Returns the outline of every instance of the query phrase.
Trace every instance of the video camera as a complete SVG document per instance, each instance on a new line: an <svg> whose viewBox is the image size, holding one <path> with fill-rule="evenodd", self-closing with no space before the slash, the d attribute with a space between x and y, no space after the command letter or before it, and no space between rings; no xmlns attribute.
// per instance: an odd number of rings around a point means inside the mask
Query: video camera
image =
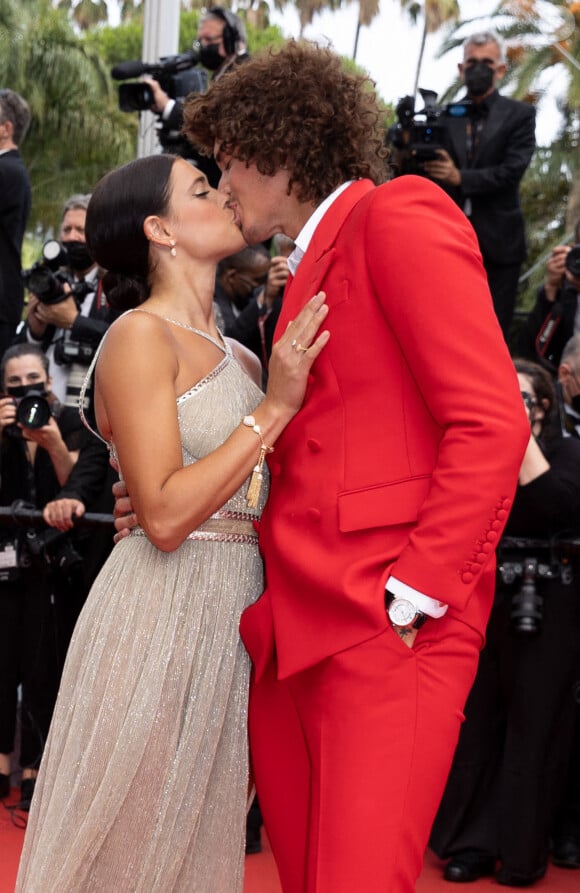
<svg viewBox="0 0 580 893"><path fill-rule="evenodd" d="M404 153L404 173L421 173L423 162L437 158L438 150L448 148L447 119L468 117L472 114L473 104L469 99L440 106L436 105L437 93L431 90L419 88L425 107L416 113L413 96L405 96L397 103L396 110L398 122L389 129L388 140L396 148Z"/></svg>
<svg viewBox="0 0 580 893"><path fill-rule="evenodd" d="M60 269L70 264L65 243L61 243L56 240L48 240L43 247L41 260L36 262L30 269L23 271L22 275L26 288L37 297L43 303L47 305L54 305L67 299L71 295L63 289L65 283L69 285L73 296L77 304L81 303L91 289L90 283L82 282L77 282Z"/></svg>
<svg viewBox="0 0 580 893"><path fill-rule="evenodd" d="M125 80L137 78L144 74L148 74L157 81L165 92L173 99L182 98L191 93L203 93L207 88L207 72L203 69L196 69L200 56L198 48L194 45L192 49L182 54L160 58L157 63L150 64L137 60L119 63L111 69L111 76L116 80ZM119 109L126 112L151 110L154 100L153 93L149 84L142 82L133 82L119 85Z"/></svg>
<svg viewBox="0 0 580 893"><path fill-rule="evenodd" d="M510 621L512 633L520 637L531 637L540 633L543 625L544 598L538 587L539 582L548 579L559 579L562 584L569 585L574 581L574 572L580 550L580 540L571 536L569 540L563 535L562 539L547 540L521 539L509 537L503 537L499 544L498 553L497 575L502 584L511 590Z"/></svg>

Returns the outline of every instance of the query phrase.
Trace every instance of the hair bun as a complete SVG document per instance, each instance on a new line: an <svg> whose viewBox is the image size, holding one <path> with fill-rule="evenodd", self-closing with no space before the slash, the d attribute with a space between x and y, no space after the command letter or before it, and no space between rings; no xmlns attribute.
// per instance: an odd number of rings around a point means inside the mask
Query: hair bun
<svg viewBox="0 0 580 893"><path fill-rule="evenodd" d="M115 310L124 311L137 307L149 297L149 288L145 278L136 274L127 274L107 271L103 278L103 288L108 302Z"/></svg>

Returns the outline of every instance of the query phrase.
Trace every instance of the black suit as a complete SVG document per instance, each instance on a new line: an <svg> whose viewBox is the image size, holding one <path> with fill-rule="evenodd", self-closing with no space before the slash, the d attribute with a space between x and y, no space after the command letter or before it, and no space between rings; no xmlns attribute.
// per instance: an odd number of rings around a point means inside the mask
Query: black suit
<svg viewBox="0 0 580 893"><path fill-rule="evenodd" d="M10 344L22 315L24 300L24 291L21 273L21 255L22 243L31 205L31 189L28 174L18 150L14 149L0 155L0 357Z"/></svg>
<svg viewBox="0 0 580 893"><path fill-rule="evenodd" d="M503 330L507 336L514 310L520 266L526 256L525 226L519 198L519 184L532 157L535 146L535 109L528 104L503 97L496 90L481 104L482 117L446 118L447 148L461 175L461 187L443 187L469 217L477 235L487 273L497 315Z"/></svg>

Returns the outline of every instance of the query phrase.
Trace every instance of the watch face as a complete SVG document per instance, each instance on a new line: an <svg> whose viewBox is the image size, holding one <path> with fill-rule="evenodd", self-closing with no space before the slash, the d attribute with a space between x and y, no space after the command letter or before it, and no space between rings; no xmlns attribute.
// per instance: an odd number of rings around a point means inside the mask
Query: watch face
<svg viewBox="0 0 580 893"><path fill-rule="evenodd" d="M388 609L388 613L392 623L398 626L407 626L413 623L417 614L417 610L413 604L405 599L395 598L391 603Z"/></svg>

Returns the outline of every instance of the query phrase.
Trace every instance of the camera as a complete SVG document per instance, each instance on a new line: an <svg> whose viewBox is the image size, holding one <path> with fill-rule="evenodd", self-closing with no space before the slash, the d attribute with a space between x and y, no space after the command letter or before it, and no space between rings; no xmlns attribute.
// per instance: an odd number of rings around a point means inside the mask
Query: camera
<svg viewBox="0 0 580 893"><path fill-rule="evenodd" d="M97 347L90 343L63 338L54 344L54 360L57 365L64 366L70 365L74 363L88 367L93 360Z"/></svg>
<svg viewBox="0 0 580 893"><path fill-rule="evenodd" d="M60 401L53 395L46 396L43 388L35 389L31 388L25 396L20 398L12 398L16 405L16 421L27 428L38 429L45 426L49 421L51 417L57 418L60 415L61 407Z"/></svg>
<svg viewBox="0 0 580 893"><path fill-rule="evenodd" d="M69 531L61 531L51 528L40 532L30 529L26 533L26 539L24 550L32 561L36 560L46 565L57 568L66 573L81 570L83 559L71 541Z"/></svg>
<svg viewBox="0 0 580 893"><path fill-rule="evenodd" d="M580 278L580 245L574 245L567 254L565 260L565 266L572 276Z"/></svg>
<svg viewBox="0 0 580 893"><path fill-rule="evenodd" d="M510 610L510 620L512 631L518 636L533 636L541 631L543 620L543 598L537 590L536 581L539 576L539 563L537 558L526 557L522 562L521 569L521 583L518 589L512 596Z"/></svg>
<svg viewBox="0 0 580 893"><path fill-rule="evenodd" d="M577 546L576 541L561 541L535 540L504 537L500 543L497 569L498 579L511 591L509 618L512 633L519 637L534 637L542 631L544 600L541 591L541 581L549 579L559 579L562 584L569 585L573 582L574 574L571 558Z"/></svg>
<svg viewBox="0 0 580 893"><path fill-rule="evenodd" d="M156 64L148 64L138 60L119 63L111 69L111 76L118 81L139 77L144 74L148 74L157 81L165 92L173 99L182 98L193 92L202 93L207 89L207 74L204 69L195 69L200 57L198 49L195 47L185 53L173 56L162 57ZM154 101L153 93L149 84L141 82L135 82L119 85L119 109L128 112L150 110Z"/></svg>
<svg viewBox="0 0 580 893"><path fill-rule="evenodd" d="M57 304L67 299L71 295L64 290L64 283L68 284L77 303L82 300L91 289L90 285L85 282L75 283L73 279L59 269L70 264L66 244L62 244L56 240L49 240L43 246L41 260L36 262L30 269L23 271L22 275L26 288L38 297L41 302L47 305Z"/></svg>
<svg viewBox="0 0 580 893"><path fill-rule="evenodd" d="M416 113L413 96L404 96L396 105L397 123L389 129L388 140L396 148L405 153L404 173L421 173L423 162L437 158L437 154L440 149L446 149L448 145L447 128L448 119L469 117L472 113L473 104L469 99L440 106L436 104L437 95L434 91L420 88L419 92L424 102L424 108Z"/></svg>

